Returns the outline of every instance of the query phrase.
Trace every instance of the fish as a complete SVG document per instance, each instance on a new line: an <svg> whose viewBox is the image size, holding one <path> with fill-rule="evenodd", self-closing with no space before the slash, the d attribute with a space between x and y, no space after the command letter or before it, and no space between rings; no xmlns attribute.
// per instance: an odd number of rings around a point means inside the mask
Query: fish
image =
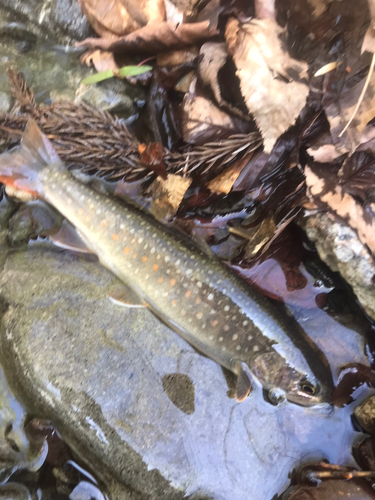
<svg viewBox="0 0 375 500"><path fill-rule="evenodd" d="M210 358L237 376L235 396L238 401L244 401L254 384L262 388L271 403L277 404L283 400L302 406L312 406L331 402L333 390L332 374L326 356L309 337L296 320L281 312L278 307L243 280L217 258L203 250L187 237L176 233L159 221L130 203L123 203L93 190L76 179L63 164L50 142L34 121L29 120L19 150L0 154L0 181L22 191L26 191L44 200L55 208L73 225L90 252L95 253L101 264L111 271L124 285L130 288L140 302L202 354Z"/></svg>

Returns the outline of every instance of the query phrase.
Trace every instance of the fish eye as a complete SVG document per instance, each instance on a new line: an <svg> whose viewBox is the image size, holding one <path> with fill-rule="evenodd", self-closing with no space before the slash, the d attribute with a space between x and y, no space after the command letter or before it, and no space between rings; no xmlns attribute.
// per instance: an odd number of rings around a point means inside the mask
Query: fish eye
<svg viewBox="0 0 375 500"><path fill-rule="evenodd" d="M308 381L304 380L306 381L302 381L300 385L300 389L304 392L309 395L314 395L318 392L318 388Z"/></svg>

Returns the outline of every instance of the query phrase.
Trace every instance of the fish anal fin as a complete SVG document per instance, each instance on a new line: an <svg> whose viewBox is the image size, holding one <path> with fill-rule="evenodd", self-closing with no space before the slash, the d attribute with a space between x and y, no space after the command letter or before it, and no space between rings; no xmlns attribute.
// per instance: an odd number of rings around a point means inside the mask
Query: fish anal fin
<svg viewBox="0 0 375 500"><path fill-rule="evenodd" d="M78 252L82 253L86 253L93 254L92 250L88 247L76 229L69 221L65 219L62 223L60 230L54 234L49 237L52 242L57 246L64 249Z"/></svg>
<svg viewBox="0 0 375 500"><path fill-rule="evenodd" d="M238 361L237 366L237 372L238 376L237 381L235 395L236 400L239 402L243 402L250 393L251 389L251 382L248 376L245 372L240 363Z"/></svg>
<svg viewBox="0 0 375 500"><path fill-rule="evenodd" d="M135 308L146 308L149 306L143 300L138 297L132 289L127 286L123 284L117 284L112 286L108 293L108 296L111 301L116 304L124 307Z"/></svg>

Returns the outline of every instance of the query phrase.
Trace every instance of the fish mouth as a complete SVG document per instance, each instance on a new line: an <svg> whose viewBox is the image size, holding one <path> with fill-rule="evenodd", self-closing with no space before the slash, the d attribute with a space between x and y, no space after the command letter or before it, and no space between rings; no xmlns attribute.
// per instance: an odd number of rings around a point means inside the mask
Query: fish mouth
<svg viewBox="0 0 375 500"><path fill-rule="evenodd" d="M326 405L332 403L332 394L328 391L321 389L315 394L312 394L305 391L301 390L294 391L286 394L286 399L290 402L296 404L300 406L308 407L320 405Z"/></svg>

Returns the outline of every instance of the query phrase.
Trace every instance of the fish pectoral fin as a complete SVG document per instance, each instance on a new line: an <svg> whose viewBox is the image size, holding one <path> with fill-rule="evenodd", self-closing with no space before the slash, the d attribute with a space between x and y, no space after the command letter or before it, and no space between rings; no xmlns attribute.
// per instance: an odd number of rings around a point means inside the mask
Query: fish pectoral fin
<svg viewBox="0 0 375 500"><path fill-rule="evenodd" d="M249 394L251 389L251 382L248 376L245 372L240 363L238 361L237 366L237 371L238 375L235 393L235 397L237 401L241 402L244 401Z"/></svg>
<svg viewBox="0 0 375 500"><path fill-rule="evenodd" d="M75 227L66 219L62 223L60 230L56 233L48 237L55 245L59 247L67 250L74 251L82 253L87 253L92 254L93 252L88 247L80 235Z"/></svg>
<svg viewBox="0 0 375 500"><path fill-rule="evenodd" d="M123 307L136 308L147 308L148 304L137 296L133 290L127 286L123 284L117 284L111 288L108 294L109 299L115 304L119 305Z"/></svg>

